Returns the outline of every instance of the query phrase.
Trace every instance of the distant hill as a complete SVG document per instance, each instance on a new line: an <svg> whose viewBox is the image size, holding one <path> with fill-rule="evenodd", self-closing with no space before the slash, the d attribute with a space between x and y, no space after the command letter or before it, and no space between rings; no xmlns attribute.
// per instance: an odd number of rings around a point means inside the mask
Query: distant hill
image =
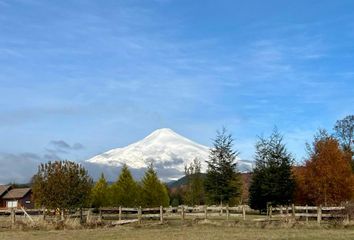
<svg viewBox="0 0 354 240"><path fill-rule="evenodd" d="M167 185L170 188L177 188L181 186L186 185L188 181L188 176L183 176L183 177L175 181L168 182ZM203 178L207 177L205 173L200 173Z"/></svg>
<svg viewBox="0 0 354 240"><path fill-rule="evenodd" d="M188 178L187 176L183 176L183 177L175 181L171 181L167 183L167 186L170 188L176 188L187 184L188 180ZM248 189L250 183L251 177L251 173L241 173L241 175L242 181L244 185L243 187L246 189ZM201 173L202 177L205 178L206 178L206 174L205 173Z"/></svg>

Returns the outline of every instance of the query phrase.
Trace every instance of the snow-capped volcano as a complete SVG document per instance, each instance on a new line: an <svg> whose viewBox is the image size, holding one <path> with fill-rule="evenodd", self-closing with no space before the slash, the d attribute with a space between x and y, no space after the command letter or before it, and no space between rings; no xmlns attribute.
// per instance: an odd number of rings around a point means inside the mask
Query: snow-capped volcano
<svg viewBox="0 0 354 240"><path fill-rule="evenodd" d="M121 166L122 164L126 164L132 168L145 168L149 162L153 161L153 164L162 165L167 168L175 168L180 171L184 171L184 166L197 158L201 161L205 168L204 160L208 159L209 149L208 147L198 144L178 134L172 130L167 128L163 128L155 131L143 139L126 147L113 149L92 158L86 161L91 163L102 164L113 166Z"/></svg>
<svg viewBox="0 0 354 240"><path fill-rule="evenodd" d="M131 169L141 169L146 167L151 162L153 162L160 172L164 170L174 175L173 179L178 176L183 176L184 169L185 165L189 165L196 157L200 160L202 165L202 171L205 172L206 168L206 164L205 160L208 160L209 152L209 148L194 142L178 134L172 130L167 128L163 128L155 131L143 139L137 142L122 148L118 148L110 150L102 154L96 156L86 161L89 163L115 167L119 167L126 163ZM248 171L252 169L252 162L246 161L238 160L238 166L241 171Z"/></svg>

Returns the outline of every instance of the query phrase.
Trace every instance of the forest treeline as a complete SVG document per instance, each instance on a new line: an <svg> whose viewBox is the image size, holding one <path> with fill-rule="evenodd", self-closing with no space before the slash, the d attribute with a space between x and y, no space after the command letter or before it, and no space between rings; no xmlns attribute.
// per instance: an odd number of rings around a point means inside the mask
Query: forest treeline
<svg viewBox="0 0 354 240"><path fill-rule="evenodd" d="M254 156L255 164L249 184L237 169L237 158L239 153L234 150L234 140L232 135L224 128L217 132L210 151L206 173L201 172L201 161L197 158L189 165L185 166L186 183L181 186L170 188L159 180L153 164L149 165L143 178L139 181L134 180L127 166L123 166L114 183L109 185L103 174L97 182L93 183L86 170L79 164L68 161L62 161L50 162L40 165L37 173L32 180L33 197L37 206L41 207L65 209L84 207L116 207L120 206L131 207L152 207L185 204L189 205L212 204L248 204L254 209L265 210L269 204L274 205L286 205L292 203L314 205L339 205L354 199L354 114L337 121L331 133L323 129L318 130L311 143L306 143L307 157L302 163L296 163L293 154L287 150L283 135L275 128L269 136L258 137L255 146L256 150Z"/></svg>

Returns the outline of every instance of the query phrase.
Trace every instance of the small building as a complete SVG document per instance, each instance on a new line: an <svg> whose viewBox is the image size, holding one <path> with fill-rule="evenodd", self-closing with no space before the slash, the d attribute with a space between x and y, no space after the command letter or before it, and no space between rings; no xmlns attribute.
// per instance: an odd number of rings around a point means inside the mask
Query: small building
<svg viewBox="0 0 354 240"><path fill-rule="evenodd" d="M11 186L9 185L0 185L0 208L6 208L6 203L2 198L11 188Z"/></svg>
<svg viewBox="0 0 354 240"><path fill-rule="evenodd" d="M29 209L30 208L34 208L34 204L32 200L32 192L31 188L13 188L9 186L0 185L0 208L19 208L21 207Z"/></svg>

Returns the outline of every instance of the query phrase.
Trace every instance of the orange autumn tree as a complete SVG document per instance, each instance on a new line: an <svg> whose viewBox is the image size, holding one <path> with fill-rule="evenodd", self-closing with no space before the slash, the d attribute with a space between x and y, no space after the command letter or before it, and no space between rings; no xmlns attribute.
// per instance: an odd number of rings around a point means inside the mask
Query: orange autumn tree
<svg viewBox="0 0 354 240"><path fill-rule="evenodd" d="M310 191L306 183L306 170L307 170L305 166L294 166L292 170L293 175L295 180L294 201L296 204L303 205L308 204L312 204L308 199L309 191Z"/></svg>
<svg viewBox="0 0 354 240"><path fill-rule="evenodd" d="M352 199L353 193L353 176L350 163L350 157L346 152L342 151L337 140L333 137L329 135L324 130L320 130L319 134L315 138L312 146L308 146L309 154L309 158L306 162L304 167L300 167L294 170L297 184L297 189L295 197L299 203L313 204L318 205L336 205Z"/></svg>

